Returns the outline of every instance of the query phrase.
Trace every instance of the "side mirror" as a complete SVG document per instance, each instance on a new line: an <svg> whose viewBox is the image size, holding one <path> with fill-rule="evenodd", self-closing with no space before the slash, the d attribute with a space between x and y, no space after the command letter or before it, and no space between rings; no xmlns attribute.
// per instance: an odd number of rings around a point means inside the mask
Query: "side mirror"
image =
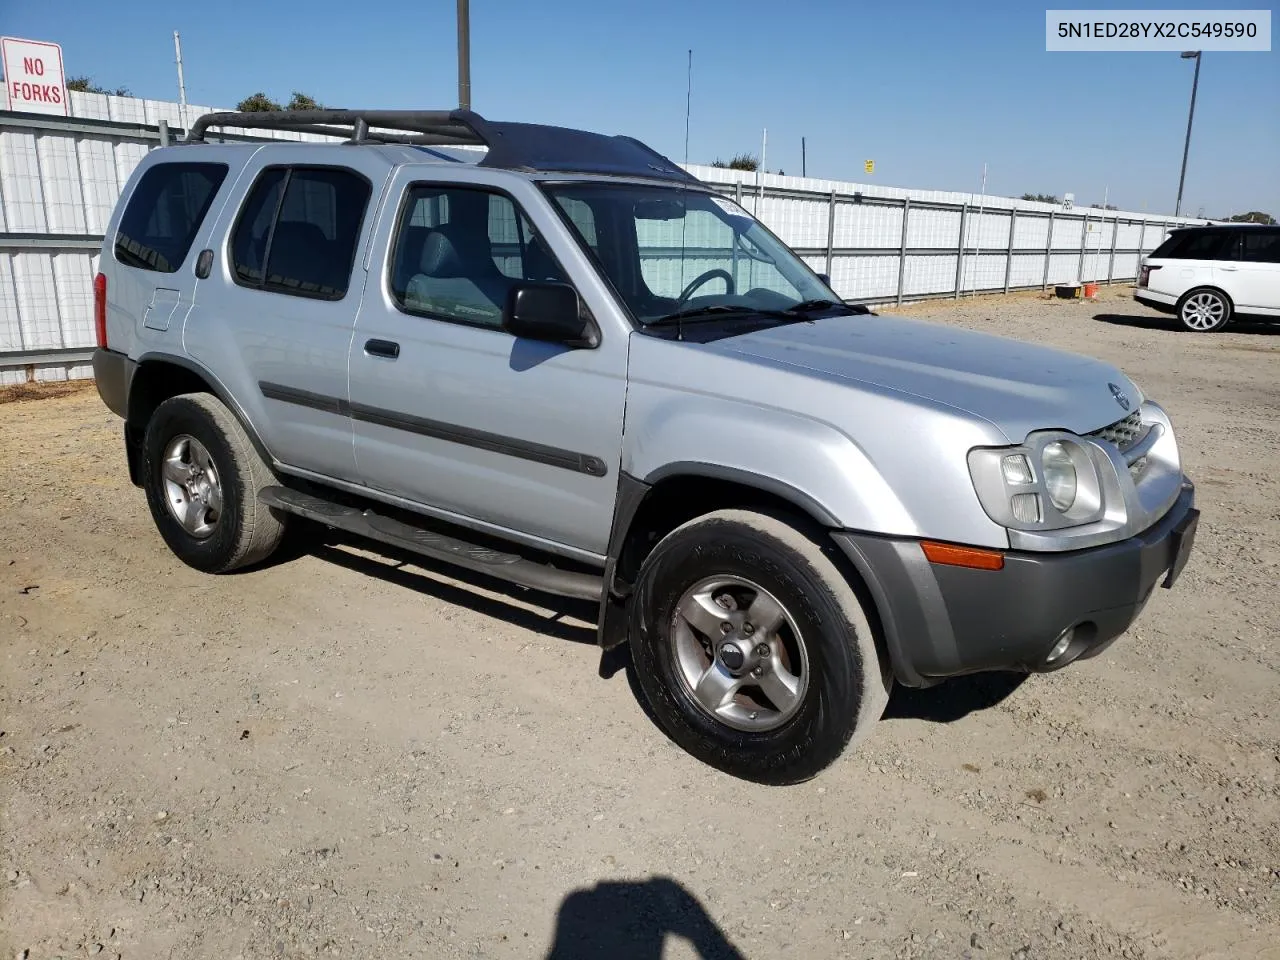
<svg viewBox="0 0 1280 960"><path fill-rule="evenodd" d="M831 279L829 275L824 273L820 273L816 275L820 281L826 286L830 288L831 283Z"/></svg>
<svg viewBox="0 0 1280 960"><path fill-rule="evenodd" d="M556 282L526 282L515 284L509 292L502 322L503 329L517 337L557 343L575 347L596 347L599 342L598 330L591 319L583 315L577 291L568 284Z"/></svg>

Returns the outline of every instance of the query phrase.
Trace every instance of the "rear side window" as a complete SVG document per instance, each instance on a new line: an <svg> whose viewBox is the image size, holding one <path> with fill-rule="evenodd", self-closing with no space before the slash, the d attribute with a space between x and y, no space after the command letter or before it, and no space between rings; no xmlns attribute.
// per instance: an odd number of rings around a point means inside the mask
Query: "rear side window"
<svg viewBox="0 0 1280 960"><path fill-rule="evenodd" d="M1280 231L1243 231L1243 250L1242 259L1249 262L1280 263Z"/></svg>
<svg viewBox="0 0 1280 960"><path fill-rule="evenodd" d="M1191 230L1177 232L1157 248L1150 256L1154 258L1208 260L1230 259L1234 257L1232 249L1233 232L1221 230Z"/></svg>
<svg viewBox="0 0 1280 960"><path fill-rule="evenodd" d="M231 236L231 264L236 283L269 291L319 299L340 300L347 294L361 227L372 188L363 176L342 167L272 168L265 170L248 195Z"/></svg>
<svg viewBox="0 0 1280 960"><path fill-rule="evenodd" d="M166 273L176 272L185 260L203 220L228 170L225 164L203 163L161 163L152 167L144 173L128 202L117 232L114 250L116 260L123 265Z"/></svg>

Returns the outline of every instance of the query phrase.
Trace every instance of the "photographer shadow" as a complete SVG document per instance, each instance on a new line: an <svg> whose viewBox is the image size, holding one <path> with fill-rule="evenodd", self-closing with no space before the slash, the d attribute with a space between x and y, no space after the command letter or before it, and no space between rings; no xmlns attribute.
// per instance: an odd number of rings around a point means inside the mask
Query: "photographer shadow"
<svg viewBox="0 0 1280 960"><path fill-rule="evenodd" d="M668 935L682 938L690 944L702 960L744 960L744 956L731 942L694 895L670 877L653 877L642 881L607 881L573 891L564 898L558 911L554 941L545 960L585 960L599 958L614 960L661 960Z"/></svg>

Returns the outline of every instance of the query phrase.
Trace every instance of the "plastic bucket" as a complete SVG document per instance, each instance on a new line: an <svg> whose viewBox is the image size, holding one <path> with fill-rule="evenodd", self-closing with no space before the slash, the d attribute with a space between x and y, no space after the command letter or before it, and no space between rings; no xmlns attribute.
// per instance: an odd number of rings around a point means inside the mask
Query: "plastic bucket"
<svg viewBox="0 0 1280 960"><path fill-rule="evenodd" d="M1083 297L1087 299L1096 299L1098 295L1098 282L1085 282L1083 285Z"/></svg>

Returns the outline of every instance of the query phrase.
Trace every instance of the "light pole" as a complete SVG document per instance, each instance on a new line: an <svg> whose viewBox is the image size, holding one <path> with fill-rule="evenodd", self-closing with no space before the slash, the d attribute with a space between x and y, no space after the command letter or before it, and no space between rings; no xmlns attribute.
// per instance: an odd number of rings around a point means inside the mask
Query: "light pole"
<svg viewBox="0 0 1280 960"><path fill-rule="evenodd" d="M471 106L469 4L469 0L457 0L458 69L458 96L460 109L469 110Z"/></svg>
<svg viewBox="0 0 1280 960"><path fill-rule="evenodd" d="M1201 61L1202 51L1189 51L1180 53L1181 59L1195 59L1196 63L1194 74L1187 128L1177 198L1175 206L1175 216L1180 215L1180 210L1184 184L1195 105Z"/></svg>

